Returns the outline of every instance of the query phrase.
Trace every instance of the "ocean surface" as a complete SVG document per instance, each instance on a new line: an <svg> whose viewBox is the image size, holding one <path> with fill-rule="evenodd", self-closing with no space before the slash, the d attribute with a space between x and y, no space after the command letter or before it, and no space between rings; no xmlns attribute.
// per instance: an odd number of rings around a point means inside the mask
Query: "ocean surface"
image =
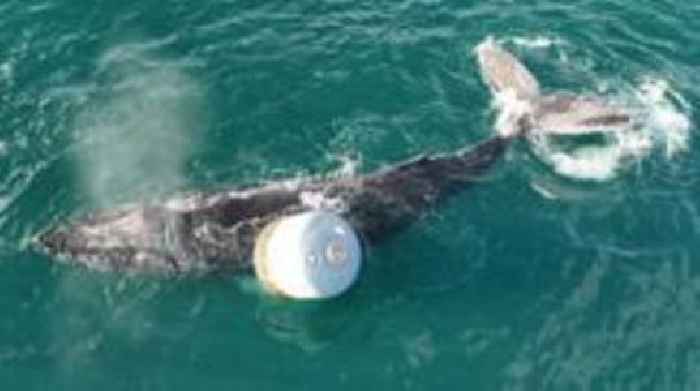
<svg viewBox="0 0 700 391"><path fill-rule="evenodd" d="M512 1L346 1L154 1L4 0L0 8L0 390L146 390L700 390L700 145L696 140L700 93L700 2L660 0ZM216 275L197 279L100 273L57 262L30 246L31 237L52 224L93 210L190 190L218 189L293 177L346 175L368 172L422 153L449 152L495 135L496 111L478 70L473 48L490 37L522 59L546 89L600 95L633 108L645 124L640 130L611 138L561 141L541 137L519 140L482 183L454 197L386 243L369 249L359 283L340 299L308 304L265 296L251 276Z"/></svg>

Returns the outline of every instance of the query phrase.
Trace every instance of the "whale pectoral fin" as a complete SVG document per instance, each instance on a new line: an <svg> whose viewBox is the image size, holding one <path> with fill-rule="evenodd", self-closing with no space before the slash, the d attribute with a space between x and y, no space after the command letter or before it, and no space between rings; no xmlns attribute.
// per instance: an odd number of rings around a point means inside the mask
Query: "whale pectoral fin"
<svg viewBox="0 0 700 391"><path fill-rule="evenodd" d="M514 94L517 99L527 101L533 100L540 95L540 89L538 81L530 71L513 55L504 49L492 38L487 38L484 42L480 43L475 49L481 74L484 80L495 94L506 93Z"/></svg>
<svg viewBox="0 0 700 391"><path fill-rule="evenodd" d="M632 124L632 117L628 110L612 104L601 98L557 94L543 97L537 103L533 126L539 131L550 134L567 135L579 135L593 133L609 133L630 128Z"/></svg>

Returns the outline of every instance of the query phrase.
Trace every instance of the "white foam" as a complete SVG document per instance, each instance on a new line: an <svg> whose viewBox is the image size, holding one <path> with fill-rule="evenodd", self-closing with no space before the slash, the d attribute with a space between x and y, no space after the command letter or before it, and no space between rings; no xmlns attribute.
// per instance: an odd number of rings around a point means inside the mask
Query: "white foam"
<svg viewBox="0 0 700 391"><path fill-rule="evenodd" d="M533 182L532 184L531 182L531 187L538 193L545 198L551 200L555 200L560 198L559 194L543 185L542 184L537 182Z"/></svg>
<svg viewBox="0 0 700 391"><path fill-rule="evenodd" d="M322 191L302 191L299 195L299 201L304 205L313 209L333 211L336 213L344 213L347 209L347 204L340 198L334 198L326 196Z"/></svg>
<svg viewBox="0 0 700 391"><path fill-rule="evenodd" d="M554 38L543 36L533 36L529 37L525 36L526 37L513 37L509 39L514 45L522 47L531 48L547 48L556 45L562 44L564 42L558 38Z"/></svg>
<svg viewBox="0 0 700 391"><path fill-rule="evenodd" d="M14 79L14 66L13 61L9 60L0 64L0 79L4 80L5 81L9 84L11 84Z"/></svg>
<svg viewBox="0 0 700 391"><path fill-rule="evenodd" d="M620 166L621 158L621 154L618 148L610 147L612 148L583 148L572 154L559 153L553 153L550 159L555 169L559 174L579 179L598 180L602 181L607 180L613 177Z"/></svg>
<svg viewBox="0 0 700 391"><path fill-rule="evenodd" d="M637 86L633 87L611 99L629 108L632 113L637 126L606 133L604 145L588 145L577 148L572 151L563 151L554 141L556 136L537 134L529 139L536 155L550 166L557 174L579 180L606 181L614 178L632 163L645 159L655 150L662 150L666 159L672 159L680 152L687 150L690 139L691 122L689 118L689 106L682 95L672 89L668 81L661 79L646 78Z"/></svg>
<svg viewBox="0 0 700 391"><path fill-rule="evenodd" d="M4 212L6 208L10 205L11 201L12 200L8 197L4 196L0 196L0 213Z"/></svg>
<svg viewBox="0 0 700 391"><path fill-rule="evenodd" d="M648 127L660 145L665 150L667 158L671 158L679 152L687 150L689 144L691 124L689 117L690 106L683 96L672 88L666 80L646 77L641 83L636 92L636 96L648 113Z"/></svg>
<svg viewBox="0 0 700 391"><path fill-rule="evenodd" d="M361 160L359 158L347 155L341 155L336 157L342 165L336 170L336 175L340 177L350 177L356 175L358 168L361 164Z"/></svg>

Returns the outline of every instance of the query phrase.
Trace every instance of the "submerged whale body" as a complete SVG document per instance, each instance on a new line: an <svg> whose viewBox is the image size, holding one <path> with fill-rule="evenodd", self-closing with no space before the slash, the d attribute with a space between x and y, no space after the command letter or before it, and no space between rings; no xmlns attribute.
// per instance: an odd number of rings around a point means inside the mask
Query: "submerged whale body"
<svg viewBox="0 0 700 391"><path fill-rule="evenodd" d="M370 244L380 242L418 218L438 202L478 181L497 162L513 139L529 131L548 131L565 133L588 132L595 128L629 126L631 119L623 110L609 106L601 99L577 97L569 94L543 95L536 79L516 58L489 38L476 49L482 75L494 94L509 94L524 104L522 109L509 111L506 122L506 130L474 147L443 155L423 156L371 174L327 180L313 180L294 184L284 183L212 193L195 193L158 202L129 205L110 210L100 211L49 230L39 235L36 240L49 254L74 261L99 270L171 272L248 271L253 268L252 257L256 239L266 226L278 219L319 208L341 216Z"/></svg>

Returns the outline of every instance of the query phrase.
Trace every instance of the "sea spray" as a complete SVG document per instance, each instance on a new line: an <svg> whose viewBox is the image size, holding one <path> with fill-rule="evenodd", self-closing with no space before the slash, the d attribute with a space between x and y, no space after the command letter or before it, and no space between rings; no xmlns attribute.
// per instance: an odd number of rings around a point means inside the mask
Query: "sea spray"
<svg viewBox="0 0 700 391"><path fill-rule="evenodd" d="M673 158L677 153L687 150L690 138L691 123L690 118L690 106L685 98L671 87L667 80L645 77L636 91L636 97L648 113L648 127L651 132L651 136L655 138L665 152L668 159Z"/></svg>
<svg viewBox="0 0 700 391"><path fill-rule="evenodd" d="M644 79L641 84L613 98L629 107L635 114L636 127L607 134L604 144L595 146L585 145L570 151L563 151L557 148L556 136L538 135L529 138L535 154L542 160L551 166L556 173L566 177L582 180L605 181L613 179L627 167L648 157L656 149L663 150L666 159L672 159L680 152L687 149L690 139L691 124L687 107L683 107L684 98L670 87L668 81L661 79Z"/></svg>
<svg viewBox="0 0 700 391"><path fill-rule="evenodd" d="M77 171L86 192L98 206L114 201L118 194L134 192L143 187L171 188L181 183L184 167L197 145L197 131L204 127L204 91L197 81L174 64L159 59L140 47L124 45L109 49L99 60L96 78L104 83L99 94L76 119L75 135L82 144L78 150Z"/></svg>

